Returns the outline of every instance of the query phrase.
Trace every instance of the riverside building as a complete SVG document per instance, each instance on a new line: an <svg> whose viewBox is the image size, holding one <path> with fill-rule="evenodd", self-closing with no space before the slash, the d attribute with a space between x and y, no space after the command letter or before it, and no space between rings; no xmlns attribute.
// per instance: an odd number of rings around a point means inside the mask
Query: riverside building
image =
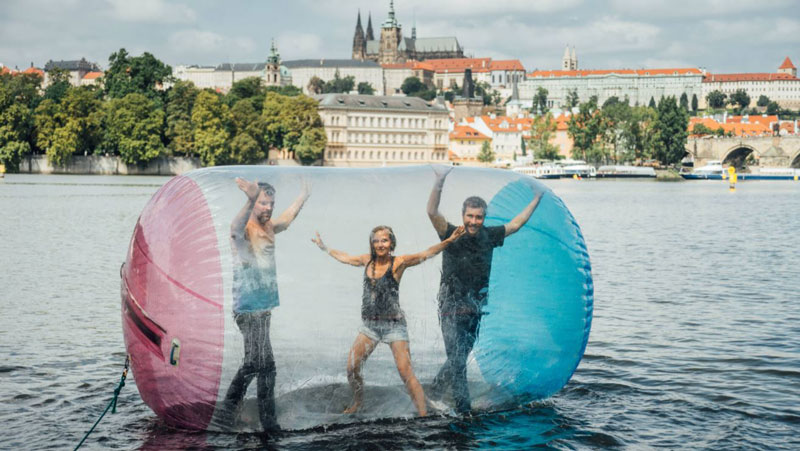
<svg viewBox="0 0 800 451"><path fill-rule="evenodd" d="M776 102L783 108L792 109L800 109L800 81L797 77L797 70L788 55L775 73L744 73L722 74L707 74L702 85L703 97L700 104L706 106L706 95L717 90L729 96L740 89L744 90L751 99L751 106L755 105L759 97L763 95Z"/></svg>
<svg viewBox="0 0 800 451"><path fill-rule="evenodd" d="M325 128L327 143L323 159L326 166L345 167L365 167L439 163L447 162L449 116L447 108L439 99L431 102L415 97L338 94L332 93L312 96L319 102L319 113Z"/></svg>

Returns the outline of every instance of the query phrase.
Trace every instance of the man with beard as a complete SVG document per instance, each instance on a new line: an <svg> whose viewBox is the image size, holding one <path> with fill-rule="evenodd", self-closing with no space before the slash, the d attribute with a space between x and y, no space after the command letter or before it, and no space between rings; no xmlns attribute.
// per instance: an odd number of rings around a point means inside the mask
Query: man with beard
<svg viewBox="0 0 800 451"><path fill-rule="evenodd" d="M301 194L277 219L272 219L274 204L275 188L268 183L250 182L237 177L236 184L247 195L247 201L231 224L231 239L234 261L233 284L233 306L234 318L244 338L244 361L233 379L225 397L224 422L232 423L253 377L257 378L257 393L260 421L265 431L271 431L279 428L275 418L275 404L274 393L276 369L269 336L271 310L279 305L275 258L275 235L287 229L298 214L310 194L309 186L304 182Z"/></svg>
<svg viewBox="0 0 800 451"><path fill-rule="evenodd" d="M493 249L502 246L506 237L518 231L530 218L543 195L539 193L513 220L503 225L485 227L484 222L487 205L482 198L475 196L467 198L462 205L462 219L466 234L443 251L442 273L438 301L439 318L447 357L446 361L434 379L428 394L432 407L441 408L439 400L446 389L451 387L456 411L462 413L471 410L471 404L466 375L466 361L478 336L480 322L488 291ZM452 168L435 167L436 180L428 202L427 213L441 241L446 239L458 228L446 220L438 210L441 194L445 179Z"/></svg>

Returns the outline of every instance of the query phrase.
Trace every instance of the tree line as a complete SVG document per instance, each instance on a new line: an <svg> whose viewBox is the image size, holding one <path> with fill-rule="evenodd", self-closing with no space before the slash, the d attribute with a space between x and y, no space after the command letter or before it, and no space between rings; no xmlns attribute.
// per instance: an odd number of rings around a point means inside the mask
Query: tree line
<svg viewBox="0 0 800 451"><path fill-rule="evenodd" d="M17 171L23 156L44 153L53 165L64 165L74 155L116 155L129 164L142 164L160 156L183 156L199 158L203 165L250 164L266 160L270 149L288 149L301 163L308 164L320 158L326 144L326 137L315 99L303 95L295 86L265 87L261 78L253 77L235 82L228 93L223 94L210 89L198 89L192 82L174 80L171 68L147 52L133 57L122 48L109 57L109 68L103 75L101 85L73 87L69 84L67 71L55 70L48 73L49 85L42 90L42 78L36 74L0 74L0 162L10 171Z"/></svg>

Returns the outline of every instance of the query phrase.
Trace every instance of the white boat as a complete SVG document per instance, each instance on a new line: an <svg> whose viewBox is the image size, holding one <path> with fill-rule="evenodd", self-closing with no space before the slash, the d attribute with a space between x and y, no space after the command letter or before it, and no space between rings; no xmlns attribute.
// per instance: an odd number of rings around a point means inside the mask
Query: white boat
<svg viewBox="0 0 800 451"><path fill-rule="evenodd" d="M650 167L618 165L610 165L606 166L601 166L597 171L597 177L602 178L655 178L656 174L654 168Z"/></svg>
<svg viewBox="0 0 800 451"><path fill-rule="evenodd" d="M722 180L724 168L721 161L714 160L710 161L704 166L695 169L689 173L684 173L680 174L684 179L693 180L701 179Z"/></svg>
<svg viewBox="0 0 800 451"><path fill-rule="evenodd" d="M572 177L576 175L580 177L596 177L597 171L595 167L587 164L582 160L564 160L558 163L562 166L564 173L562 177Z"/></svg>
<svg viewBox="0 0 800 451"><path fill-rule="evenodd" d="M549 163L533 166L526 166L513 168L513 171L539 179L555 179L560 178L564 175L564 171L562 167L558 165Z"/></svg>

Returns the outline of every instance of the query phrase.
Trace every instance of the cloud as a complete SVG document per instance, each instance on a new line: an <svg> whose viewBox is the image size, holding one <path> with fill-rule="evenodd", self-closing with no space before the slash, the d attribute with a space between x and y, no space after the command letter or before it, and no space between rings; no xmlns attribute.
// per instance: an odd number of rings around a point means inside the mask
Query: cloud
<svg viewBox="0 0 800 451"><path fill-rule="evenodd" d="M761 2L750 0L707 0L703 1L691 0L609 0L611 8L617 13L635 17L646 17L658 20L681 18L719 17L741 15L749 13L762 13L770 9L778 11L785 7L790 10L796 6L796 1L790 0L771 0L767 6Z"/></svg>
<svg viewBox="0 0 800 451"><path fill-rule="evenodd" d="M301 33L292 31L280 34L276 39L276 44L280 52L288 59L293 59L316 58L320 57L335 58L340 57L337 55L326 54L323 50L323 41L319 35L310 33Z"/></svg>
<svg viewBox="0 0 800 451"><path fill-rule="evenodd" d="M193 29L174 32L169 35L167 42L172 53L178 55L183 55L184 58L202 56L210 54L226 55L232 57L240 57L250 55L254 52L256 45L254 41L248 37L229 37L213 32Z"/></svg>
<svg viewBox="0 0 800 451"><path fill-rule="evenodd" d="M196 19L196 14L194 10L186 5L178 3L169 3L165 0L106 0L111 7L110 15L117 20L128 22L161 23L193 23Z"/></svg>

